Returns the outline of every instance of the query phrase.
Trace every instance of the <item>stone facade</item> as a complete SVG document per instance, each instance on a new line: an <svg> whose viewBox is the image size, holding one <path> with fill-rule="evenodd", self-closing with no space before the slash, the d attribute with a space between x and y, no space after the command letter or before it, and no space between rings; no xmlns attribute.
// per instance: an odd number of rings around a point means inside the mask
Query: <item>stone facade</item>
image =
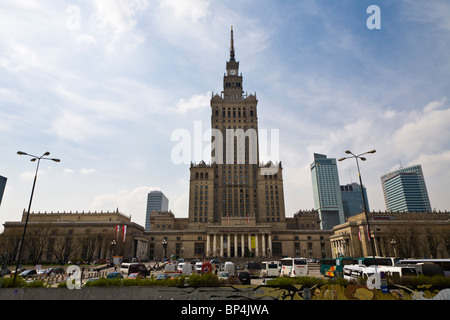
<svg viewBox="0 0 450 320"><path fill-rule="evenodd" d="M99 261L111 259L113 255L118 255L128 259L132 257L144 258L148 253L147 240L142 237L144 228L132 222L130 217L123 214L118 211L110 212L31 212L29 216L21 260L35 263L44 261L53 262L66 262L70 260ZM20 222L5 222L4 231L0 238L1 252L8 252L11 259L16 261L27 215L24 211Z"/></svg>
<svg viewBox="0 0 450 320"><path fill-rule="evenodd" d="M424 258L448 258L450 255L450 212L408 213L400 213L370 212L369 219L372 241L374 241L375 253L376 256L391 256ZM346 223L337 226L333 228L333 234L330 238L333 258L339 255L356 257L369 256L373 255L367 231L367 225L365 214L361 213L352 217L348 218Z"/></svg>

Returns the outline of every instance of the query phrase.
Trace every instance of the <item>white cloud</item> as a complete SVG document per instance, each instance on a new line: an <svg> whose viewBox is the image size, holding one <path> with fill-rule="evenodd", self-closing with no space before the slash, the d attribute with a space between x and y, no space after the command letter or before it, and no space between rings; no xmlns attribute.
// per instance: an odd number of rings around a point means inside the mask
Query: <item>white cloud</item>
<svg viewBox="0 0 450 320"><path fill-rule="evenodd" d="M450 148L450 119L450 108L444 109L438 109L445 105L446 97L439 101L433 101L425 106L422 113L415 112L411 112L408 121L401 126L399 130L397 130L393 136L393 141L397 149L409 157L420 154L433 153L444 150L441 148Z"/></svg>
<svg viewBox="0 0 450 320"><path fill-rule="evenodd" d="M198 94L191 96L188 100L182 99L180 99L177 103L176 107L176 111L182 114L184 114L195 109L205 108L206 109L209 105L210 104L211 92L208 92L204 95Z"/></svg>
<svg viewBox="0 0 450 320"><path fill-rule="evenodd" d="M207 17L209 13L209 9L210 1L206 0L193 0L189 1L181 0L160 0L160 8L169 8L177 19L182 19L187 18L192 21L196 22Z"/></svg>
<svg viewBox="0 0 450 320"><path fill-rule="evenodd" d="M158 188L147 186L140 186L130 190L121 190L116 192L97 195L91 203L89 207L92 210L101 210L119 208L119 211L129 215L133 215L132 221L144 226L145 224L145 219L147 196L150 191L159 190Z"/></svg>
<svg viewBox="0 0 450 320"><path fill-rule="evenodd" d="M84 168L80 170L81 174L85 175L93 173L97 171L96 169L92 168L88 169Z"/></svg>
<svg viewBox="0 0 450 320"><path fill-rule="evenodd" d="M144 0L133 1L129 0L120 0L116 1L102 0L95 0L94 3L97 9L96 18L97 26L101 31L102 34L110 38L111 38L107 46L108 52L113 52L117 47L121 46L134 47L142 43L145 38L136 28L138 15L144 11L148 6L148 1Z"/></svg>
<svg viewBox="0 0 450 320"><path fill-rule="evenodd" d="M93 36L86 34L82 34L77 37L77 42L79 43L88 45L93 44L95 45L97 42L97 41Z"/></svg>

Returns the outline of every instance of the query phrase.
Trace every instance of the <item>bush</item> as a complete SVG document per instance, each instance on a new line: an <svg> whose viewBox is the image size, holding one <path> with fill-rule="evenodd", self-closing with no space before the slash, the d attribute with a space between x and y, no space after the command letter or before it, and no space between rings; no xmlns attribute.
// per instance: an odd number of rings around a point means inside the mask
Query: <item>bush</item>
<svg viewBox="0 0 450 320"><path fill-rule="evenodd" d="M14 277L13 275L10 277L4 277L3 279L2 288L12 288L12 286ZM24 287L25 281L21 276L17 276L16 279L15 283L15 287Z"/></svg>
<svg viewBox="0 0 450 320"><path fill-rule="evenodd" d="M395 285L395 284L407 286L413 286L430 285L446 287L450 287L450 278L442 275L432 276L433 277L428 276L420 275L416 277L389 278L388 279L389 284Z"/></svg>
<svg viewBox="0 0 450 320"><path fill-rule="evenodd" d="M267 281L266 285L280 286L297 285L301 285L309 287L316 285L324 285L328 284L347 285L348 281L342 278L324 279L312 277L304 276L299 277L280 277L272 279Z"/></svg>
<svg viewBox="0 0 450 320"><path fill-rule="evenodd" d="M207 273L207 274L200 275L194 274L190 276L188 280L188 284L191 286L209 286L213 287L214 286L219 286L219 280L217 275L211 273Z"/></svg>

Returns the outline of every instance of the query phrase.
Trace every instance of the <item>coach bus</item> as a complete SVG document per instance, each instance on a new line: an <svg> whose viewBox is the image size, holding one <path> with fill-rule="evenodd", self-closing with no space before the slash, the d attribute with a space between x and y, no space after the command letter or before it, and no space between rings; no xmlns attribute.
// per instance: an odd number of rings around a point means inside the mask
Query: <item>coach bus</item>
<svg viewBox="0 0 450 320"><path fill-rule="evenodd" d="M351 265L358 264L358 258L346 257L339 257L335 258L325 258L320 260L320 273L325 276L328 277L342 277L343 275L343 267L346 265Z"/></svg>
<svg viewBox="0 0 450 320"><path fill-rule="evenodd" d="M450 277L450 259L404 259L399 261L398 261L397 265L416 265L418 270L421 274L430 276L442 274L447 277Z"/></svg>
<svg viewBox="0 0 450 320"><path fill-rule="evenodd" d="M284 258L280 260L281 264L281 267L280 276L287 276L292 277L307 276L309 272L308 270L308 266L307 261L305 258Z"/></svg>

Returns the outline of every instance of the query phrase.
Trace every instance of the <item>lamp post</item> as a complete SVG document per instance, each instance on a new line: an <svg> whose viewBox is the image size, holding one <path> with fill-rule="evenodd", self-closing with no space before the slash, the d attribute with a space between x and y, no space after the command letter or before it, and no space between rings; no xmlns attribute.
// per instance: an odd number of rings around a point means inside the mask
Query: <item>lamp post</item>
<svg viewBox="0 0 450 320"><path fill-rule="evenodd" d="M367 212L366 201L360 171L358 159L363 160L361 161L366 161L366 157L361 157L366 154L372 154L376 152L376 150L372 150L358 155L353 154L350 150L346 150L345 153L347 154L351 154L351 156L346 157L338 159L338 161L342 161L346 159L353 158L355 158L357 166L360 184L362 194L364 209L366 219L367 223L368 232L369 240L371 244L372 253L375 265L376 265L375 250L374 241L370 239L372 236L370 228L369 218Z"/></svg>
<svg viewBox="0 0 450 320"><path fill-rule="evenodd" d="M393 248L394 253L394 257L398 256L397 255L396 253L396 249L395 247L396 243L395 239L392 239L391 242L390 242Z"/></svg>
<svg viewBox="0 0 450 320"><path fill-rule="evenodd" d="M50 160L56 162L60 162L60 159L52 158L48 158L44 157L50 155L50 153L49 152L45 152L42 156L38 157L18 150L17 154L20 155L24 155L32 157L31 161L33 162L37 160L37 164L31 194L27 213L21 242L19 251L18 256L15 272L12 286L14 287L17 274L19 265L20 263L21 255L24 242L25 235L30 212L35 187L36 183L40 160Z"/></svg>
<svg viewBox="0 0 450 320"><path fill-rule="evenodd" d="M166 260L167 250L167 244L168 244L166 239L164 238L162 242L163 250L163 255L164 261Z"/></svg>

